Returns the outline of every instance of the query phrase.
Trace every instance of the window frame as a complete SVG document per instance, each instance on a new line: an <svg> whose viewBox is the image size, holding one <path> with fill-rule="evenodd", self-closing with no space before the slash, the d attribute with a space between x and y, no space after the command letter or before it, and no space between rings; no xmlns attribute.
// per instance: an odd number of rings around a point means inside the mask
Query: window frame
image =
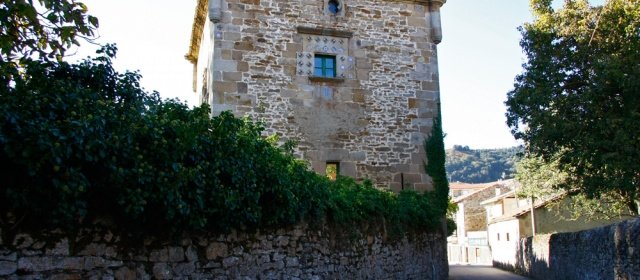
<svg viewBox="0 0 640 280"><path fill-rule="evenodd" d="M318 53L314 54L314 70L313 74L314 77L335 78L337 77L337 57L336 55L328 54L327 54ZM332 63L331 67L327 67L326 63L329 59ZM317 61L318 57L319 58L321 62L321 66L319 67L318 68ZM332 76L328 75L327 72L328 70L332 70ZM321 75L317 75L317 70L321 70Z"/></svg>
<svg viewBox="0 0 640 280"><path fill-rule="evenodd" d="M340 176L340 162L338 161L327 161L325 165L325 176L326 176L331 180L333 181L337 179L338 176ZM333 174L329 174L329 166L335 166L335 172L334 176L330 176Z"/></svg>

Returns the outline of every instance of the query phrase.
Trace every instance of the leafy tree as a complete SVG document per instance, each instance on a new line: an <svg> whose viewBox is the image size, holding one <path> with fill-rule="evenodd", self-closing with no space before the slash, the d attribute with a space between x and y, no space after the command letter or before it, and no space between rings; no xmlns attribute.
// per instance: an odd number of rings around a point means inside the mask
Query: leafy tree
<svg viewBox="0 0 640 280"><path fill-rule="evenodd" d="M515 178L522 185L518 190L518 195L526 197L531 197L537 199L545 198L553 195L557 195L561 193L560 189L566 184L569 177L569 173L561 170L559 166L559 162L557 158L551 160L551 162L547 162L540 157L534 157L530 155L521 159L516 165L516 171Z"/></svg>
<svg viewBox="0 0 640 280"><path fill-rule="evenodd" d="M37 0L35 5L33 0L7 0L0 3L0 62L8 62L31 57L33 55L43 58L54 58L61 59L72 45L79 45L78 39L82 38L90 40L94 38L94 32L98 25L98 19L87 14L87 6L75 0Z"/></svg>
<svg viewBox="0 0 640 280"><path fill-rule="evenodd" d="M540 156L546 163L557 162L560 169L570 173L566 187L580 192L591 198L607 194L614 194L623 199L630 211L638 213L640 186L640 167L637 163L640 151L640 66L640 0L610 0L602 7L591 7L587 0L568 0L562 9L555 11L551 6L551 0L532 0L531 4L535 19L533 23L525 24L521 30L523 38L521 45L528 58L523 73L517 76L513 91L508 92L507 107L507 122L516 138L524 140L527 145L527 152L534 157Z"/></svg>
<svg viewBox="0 0 640 280"><path fill-rule="evenodd" d="M517 194L523 197L532 198L536 200L543 200L558 196L571 202L569 203L561 203L562 200L558 199L550 202L551 209L555 209L558 217L568 219L605 220L619 218L625 216L634 216L624 202L624 198L620 197L618 193L614 192L603 193L597 198L590 198L583 193L573 191L567 186L570 176L570 172L561 169L558 158L554 158L549 162L545 161L542 157L527 156L518 162L517 167L516 178L521 184ZM565 211L568 211L569 216L564 215Z"/></svg>

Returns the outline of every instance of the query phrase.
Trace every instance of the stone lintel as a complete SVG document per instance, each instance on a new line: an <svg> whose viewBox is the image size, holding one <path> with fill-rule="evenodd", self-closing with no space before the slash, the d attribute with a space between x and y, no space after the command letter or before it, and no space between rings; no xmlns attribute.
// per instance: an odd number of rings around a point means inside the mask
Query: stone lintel
<svg viewBox="0 0 640 280"><path fill-rule="evenodd" d="M322 82L335 83L339 83L344 82L344 78L330 77L313 76L309 76L309 81L314 82Z"/></svg>
<svg viewBox="0 0 640 280"><path fill-rule="evenodd" d="M297 28L297 32L301 34L310 34L315 35L330 36L337 37L350 38L353 36L353 32L344 30L341 30L329 28L316 28L312 27L298 26Z"/></svg>
<svg viewBox="0 0 640 280"><path fill-rule="evenodd" d="M445 4L447 0L392 0L390 1L398 2L409 3L413 4L417 4L427 6L431 4L438 7L438 8Z"/></svg>

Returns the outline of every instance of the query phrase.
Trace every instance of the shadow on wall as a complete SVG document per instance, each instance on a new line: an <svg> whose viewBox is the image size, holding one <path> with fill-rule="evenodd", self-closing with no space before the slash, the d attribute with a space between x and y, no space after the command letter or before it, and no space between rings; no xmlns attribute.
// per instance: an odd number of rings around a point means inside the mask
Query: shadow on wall
<svg viewBox="0 0 640 280"><path fill-rule="evenodd" d="M494 261L493 266L508 270L536 279L625 279L640 279L640 218L630 220L608 226L577 232L542 235L520 239L515 256L515 265L501 263Z"/></svg>

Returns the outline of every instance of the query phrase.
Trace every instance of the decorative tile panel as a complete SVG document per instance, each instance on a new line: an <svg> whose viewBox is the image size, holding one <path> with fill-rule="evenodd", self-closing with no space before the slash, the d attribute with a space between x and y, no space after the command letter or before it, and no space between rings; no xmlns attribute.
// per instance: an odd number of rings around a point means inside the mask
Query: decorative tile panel
<svg viewBox="0 0 640 280"><path fill-rule="evenodd" d="M314 59L313 58L315 54L336 55L336 77L341 78L353 78L354 68L354 62L353 58L349 56L348 48L349 44L349 38L310 34L299 34L302 38L304 52L298 53L297 61L296 74L309 76L313 75L314 64Z"/></svg>
<svg viewBox="0 0 640 280"><path fill-rule="evenodd" d="M296 74L302 76L311 76L313 73L313 68L314 54L310 52L297 52L296 57L297 55L296 64Z"/></svg>
<svg viewBox="0 0 640 280"><path fill-rule="evenodd" d="M336 58L336 64L337 70L336 75L338 78L353 79L354 67L354 61L353 57L350 57L346 55L338 55Z"/></svg>

